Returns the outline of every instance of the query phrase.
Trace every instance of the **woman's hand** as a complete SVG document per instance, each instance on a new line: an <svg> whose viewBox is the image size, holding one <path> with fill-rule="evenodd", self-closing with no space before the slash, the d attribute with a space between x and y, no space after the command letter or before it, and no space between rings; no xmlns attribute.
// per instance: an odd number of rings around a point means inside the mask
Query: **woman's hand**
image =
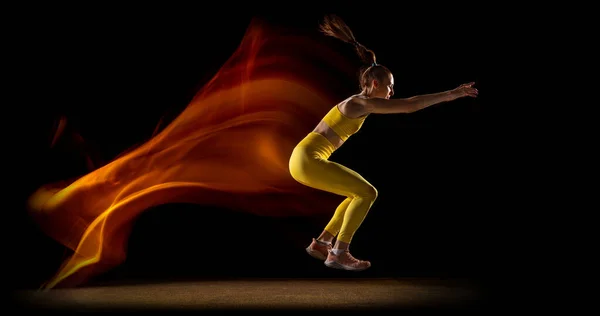
<svg viewBox="0 0 600 316"><path fill-rule="evenodd" d="M472 97L477 97L479 91L475 88L473 88L474 82L470 82L472 83L463 84L456 88L452 90L451 89L451 93L456 99L459 98L467 96Z"/></svg>

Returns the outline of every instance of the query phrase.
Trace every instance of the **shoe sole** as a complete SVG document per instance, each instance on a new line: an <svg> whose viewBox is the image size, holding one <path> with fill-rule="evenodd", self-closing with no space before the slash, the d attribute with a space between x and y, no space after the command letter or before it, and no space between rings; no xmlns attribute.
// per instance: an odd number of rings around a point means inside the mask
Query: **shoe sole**
<svg viewBox="0 0 600 316"><path fill-rule="evenodd" d="M357 271L355 272L363 271L371 267L370 264L368 267L362 268L353 268L345 266L333 261L325 261L324 263L327 267L335 269L350 271Z"/></svg>
<svg viewBox="0 0 600 316"><path fill-rule="evenodd" d="M308 254L314 258L321 260L326 260L326 256L325 256L321 253L317 251L313 250L309 248L307 248L305 249Z"/></svg>

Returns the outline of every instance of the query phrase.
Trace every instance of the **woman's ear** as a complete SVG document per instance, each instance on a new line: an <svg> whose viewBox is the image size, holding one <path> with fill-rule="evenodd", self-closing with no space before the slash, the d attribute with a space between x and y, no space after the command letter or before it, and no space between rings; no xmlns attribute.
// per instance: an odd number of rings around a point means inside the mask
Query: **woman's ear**
<svg viewBox="0 0 600 316"><path fill-rule="evenodd" d="M377 80L373 80L373 83L372 84L374 89L376 89L377 88L379 83L378 82Z"/></svg>

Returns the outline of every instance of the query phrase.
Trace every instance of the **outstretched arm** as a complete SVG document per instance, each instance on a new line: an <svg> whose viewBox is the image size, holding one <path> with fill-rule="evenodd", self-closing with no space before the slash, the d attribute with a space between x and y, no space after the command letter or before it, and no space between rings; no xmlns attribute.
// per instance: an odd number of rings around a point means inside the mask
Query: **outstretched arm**
<svg viewBox="0 0 600 316"><path fill-rule="evenodd" d="M430 94L419 95L408 98L386 99L379 98L361 99L357 99L357 102L361 103L365 112L368 113L391 114L398 113L411 113L439 103L451 101L465 96L476 97L478 93L477 89L472 87L475 83L473 82L466 84L464 84L452 90Z"/></svg>

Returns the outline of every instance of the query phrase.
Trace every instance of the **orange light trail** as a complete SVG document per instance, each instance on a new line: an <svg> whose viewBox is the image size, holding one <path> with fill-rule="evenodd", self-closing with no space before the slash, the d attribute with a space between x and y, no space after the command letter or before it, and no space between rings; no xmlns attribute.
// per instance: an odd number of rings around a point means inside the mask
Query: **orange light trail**
<svg viewBox="0 0 600 316"><path fill-rule="evenodd" d="M32 194L28 202L30 212L45 233L74 251L57 272L42 288L49 289L83 284L90 278L122 263L126 256L126 244L133 223L138 215L149 208L168 203L189 203L218 206L263 216L287 216L331 213L343 198L304 187L291 178L288 169L288 159L294 146L313 128L339 97L326 92L328 85L339 80L339 73L354 75L355 69L339 53L309 37L283 34L256 20L250 25L239 47L214 77L196 95L182 113L161 131L144 144L70 183L57 183L45 185ZM330 65L327 71L319 67L325 63Z"/></svg>

